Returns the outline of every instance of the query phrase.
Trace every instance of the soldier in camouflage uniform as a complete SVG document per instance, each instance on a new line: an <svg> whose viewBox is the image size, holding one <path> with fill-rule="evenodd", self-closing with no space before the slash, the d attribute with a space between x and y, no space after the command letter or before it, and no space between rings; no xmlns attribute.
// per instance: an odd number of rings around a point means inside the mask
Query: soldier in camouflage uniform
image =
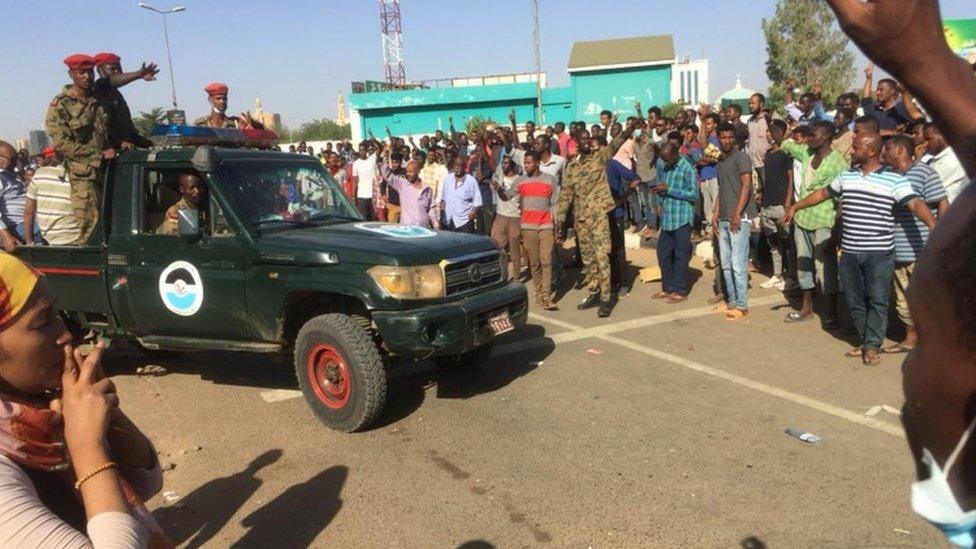
<svg viewBox="0 0 976 549"><path fill-rule="evenodd" d="M179 235L179 210L196 210L200 218L201 231L207 229L207 214L206 210L207 190L202 180L196 173L185 172L179 175L179 187L181 195L181 199L167 209L163 222L154 232L160 235Z"/></svg>
<svg viewBox="0 0 976 549"><path fill-rule="evenodd" d="M619 148L632 134L636 126L631 124L608 146L601 146L597 139L591 139L590 144L579 143L579 156L568 163L557 207L557 220L564 220L570 203L574 203L575 226L577 242L582 256L586 283L591 294L578 307L581 311L599 305L599 316L604 318L610 315L614 304L611 294L611 272L609 260L610 246L610 232L607 214L617 206L610 190L606 175L607 164Z"/></svg>
<svg viewBox="0 0 976 549"><path fill-rule="evenodd" d="M80 225L80 236L75 245L85 245L98 220L99 184L104 161L114 158L116 152L108 142L108 114L104 107L92 93L94 78L94 59L81 53L64 58L72 84L65 86L61 93L52 100L46 113L45 124L47 133L52 139L55 149L64 156L71 187L71 203Z"/></svg>
<svg viewBox="0 0 976 549"><path fill-rule="evenodd" d="M103 104L109 115L108 139L111 147L117 149L147 148L153 145L146 137L139 134L132 121L131 113L126 101L118 89L138 79L149 81L155 80L158 70L155 64L143 64L139 70L127 73L122 72L120 57L114 53L102 52L93 57L99 76L93 86L94 94Z"/></svg>
<svg viewBox="0 0 976 549"><path fill-rule="evenodd" d="M212 82L204 88L208 95L208 100L212 107L211 114L194 119L194 126L205 126L219 128L246 129L265 129L260 122L253 120L249 112L242 112L240 117L226 116L229 89L227 85L219 82Z"/></svg>

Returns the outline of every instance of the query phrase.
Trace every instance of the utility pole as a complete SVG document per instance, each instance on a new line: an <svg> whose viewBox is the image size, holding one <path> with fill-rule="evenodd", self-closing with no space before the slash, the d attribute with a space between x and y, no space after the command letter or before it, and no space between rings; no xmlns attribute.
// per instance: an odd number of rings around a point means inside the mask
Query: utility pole
<svg viewBox="0 0 976 549"><path fill-rule="evenodd" d="M185 7L181 6L176 6L168 10L160 10L146 3L142 2L138 6L161 15L163 24L169 74L171 82L171 98L174 109L178 109L175 85L175 79L173 70L170 46L168 35L168 29L166 15L185 11Z"/></svg>
<svg viewBox="0 0 976 549"><path fill-rule="evenodd" d="M542 105L541 70L541 55L540 44L539 21L539 0L533 0L533 15L534 19L533 40L535 55L536 81L536 120L538 125L541 126L545 124L544 115Z"/></svg>

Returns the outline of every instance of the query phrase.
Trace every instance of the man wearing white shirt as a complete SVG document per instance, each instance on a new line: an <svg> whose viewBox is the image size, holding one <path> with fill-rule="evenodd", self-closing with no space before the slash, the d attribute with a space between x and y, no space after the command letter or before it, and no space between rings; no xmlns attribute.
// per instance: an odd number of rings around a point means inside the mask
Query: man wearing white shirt
<svg viewBox="0 0 976 549"><path fill-rule="evenodd" d="M950 204L969 185L970 181L956 154L948 145L940 130L932 122L925 126L924 134L927 154L923 161L935 169L941 178Z"/></svg>
<svg viewBox="0 0 976 549"><path fill-rule="evenodd" d="M356 206L360 213L366 220L374 219L372 206L373 196L373 180L377 172L377 157L375 145L371 142L364 142L359 145L359 158L353 164L352 172L356 180Z"/></svg>

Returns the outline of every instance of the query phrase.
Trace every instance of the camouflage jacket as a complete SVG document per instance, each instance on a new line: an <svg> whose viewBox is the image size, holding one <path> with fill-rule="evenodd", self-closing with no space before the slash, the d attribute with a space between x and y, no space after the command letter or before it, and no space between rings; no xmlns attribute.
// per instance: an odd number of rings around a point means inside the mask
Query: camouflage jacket
<svg viewBox="0 0 976 549"><path fill-rule="evenodd" d="M102 163L102 151L109 146L108 137L108 114L103 104L93 95L85 99L79 99L68 93L71 86L67 85L51 102L45 117L46 132L51 137L55 149L63 153L70 176L74 180L82 180L95 178Z"/></svg>
<svg viewBox="0 0 976 549"><path fill-rule="evenodd" d="M238 129L243 129L242 123L240 117L226 116L224 118L223 124L219 126L211 126L211 116L207 115L198 118L194 120L193 125L200 126L225 128ZM264 129L264 126L256 120L252 120L251 129Z"/></svg>
<svg viewBox="0 0 976 549"><path fill-rule="evenodd" d="M239 120L237 117L229 116L225 116L222 125L216 126L212 126L211 121L211 116L207 115L198 118L193 121L193 125L196 126L215 127L237 129L239 126Z"/></svg>
<svg viewBox="0 0 976 549"><path fill-rule="evenodd" d="M93 90L95 95L103 104L109 118L108 139L111 147L118 149L123 141L129 142L138 147L148 148L153 144L138 132L133 123L130 110L125 99L118 89L112 87L108 78L100 78L95 82Z"/></svg>
<svg viewBox="0 0 976 549"><path fill-rule="evenodd" d="M610 190L606 175L607 164L623 143L623 139L619 137L597 152L575 158L567 166L557 206L557 219L563 222L570 204L575 202L574 213L576 219L586 219L605 215L616 206Z"/></svg>

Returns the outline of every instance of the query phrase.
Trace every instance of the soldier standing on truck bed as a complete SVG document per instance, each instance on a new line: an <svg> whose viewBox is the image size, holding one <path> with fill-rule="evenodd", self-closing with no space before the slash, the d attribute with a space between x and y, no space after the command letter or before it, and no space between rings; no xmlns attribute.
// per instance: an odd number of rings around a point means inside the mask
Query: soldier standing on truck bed
<svg viewBox="0 0 976 549"><path fill-rule="evenodd" d="M578 156L568 164L557 207L557 227L565 219L570 203L574 203L576 235L584 266L585 278L590 294L577 308L583 310L599 305L599 317L604 318L610 316L614 304L611 298L610 231L607 213L613 210L617 205L611 193L606 175L607 164L619 148L632 134L641 120L631 124L607 146L598 143L598 139L591 139L589 144L580 143ZM566 235L559 234L559 241Z"/></svg>
<svg viewBox="0 0 976 549"><path fill-rule="evenodd" d="M132 121L131 112L119 88L139 79L153 81L159 71L153 63L143 64L139 70L127 73L122 71L120 57L114 53L102 52L93 57L99 76L93 87L95 96L104 104L109 116L108 139L112 148L126 150L138 147L143 148L151 147L152 143L145 137L139 134Z"/></svg>
<svg viewBox="0 0 976 549"><path fill-rule="evenodd" d="M116 152L108 141L108 115L104 106L93 94L94 72L94 58L84 54L75 54L63 59L72 82L64 87L61 93L52 100L46 113L45 124L47 133L52 139L55 148L64 156L71 187L71 204L80 225L80 235L76 245L82 245L86 243L98 220L99 183L104 161L115 157Z"/></svg>
<svg viewBox="0 0 976 549"><path fill-rule="evenodd" d="M260 122L253 120L249 112L242 112L240 117L226 116L229 89L227 85L219 82L211 82L204 89L208 95L208 100L212 107L209 115L200 117L194 120L193 125L198 126L205 126L219 128L248 129L265 129Z"/></svg>

